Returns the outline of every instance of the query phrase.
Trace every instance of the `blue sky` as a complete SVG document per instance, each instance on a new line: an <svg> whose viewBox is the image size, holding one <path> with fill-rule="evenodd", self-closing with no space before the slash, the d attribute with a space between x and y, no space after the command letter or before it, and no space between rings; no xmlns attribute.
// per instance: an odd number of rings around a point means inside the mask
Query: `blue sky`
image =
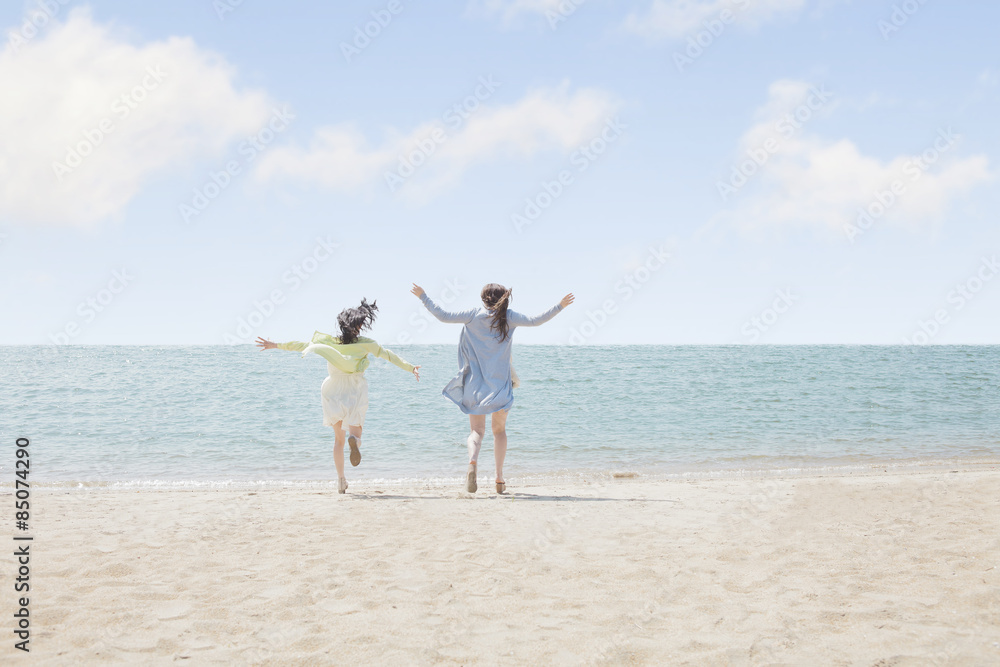
<svg viewBox="0 0 1000 667"><path fill-rule="evenodd" d="M0 85L0 344L225 344L262 335L276 340L303 339L315 329L332 330L337 312L366 296L382 308L373 336L385 344L454 342L457 330L428 320L408 290L412 280L461 308L472 306L486 281L513 286L515 309L538 313L572 290L578 303L543 328L518 333L520 343L1000 343L1000 225L998 221L1000 50L994 37L1000 6L981 2L789 0L634 1L478 0L469 3L182 1L173 3L79 2L4 4Z"/></svg>

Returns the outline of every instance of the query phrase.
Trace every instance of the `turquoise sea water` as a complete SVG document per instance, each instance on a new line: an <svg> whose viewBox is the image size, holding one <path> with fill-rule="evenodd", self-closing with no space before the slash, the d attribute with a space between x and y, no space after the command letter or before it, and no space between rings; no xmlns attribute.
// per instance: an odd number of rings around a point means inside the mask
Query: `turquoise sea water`
<svg viewBox="0 0 1000 667"><path fill-rule="evenodd" d="M721 471L908 464L941 460L1000 460L1000 346L787 346L647 346L583 347L515 346L515 366L522 380L509 421L508 478L629 471L652 475L703 474ZM323 360L282 351L260 352L250 346L225 347L24 346L0 348L0 438L10 446L0 460L9 473L15 437L30 437L34 483L103 482L145 486L334 480L332 429L323 426L319 390L327 369ZM364 436L362 466L347 470L353 480L457 480L464 473L467 418L439 392L456 370L456 346L399 346L401 356L422 365L422 381L378 359L369 367L370 404ZM492 473L492 439L487 434L481 468L484 475Z"/></svg>

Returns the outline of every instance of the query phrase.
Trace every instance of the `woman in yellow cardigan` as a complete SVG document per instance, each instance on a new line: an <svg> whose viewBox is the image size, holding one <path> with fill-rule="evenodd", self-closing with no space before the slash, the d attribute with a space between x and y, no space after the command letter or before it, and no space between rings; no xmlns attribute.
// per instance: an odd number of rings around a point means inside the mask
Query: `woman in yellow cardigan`
<svg viewBox="0 0 1000 667"><path fill-rule="evenodd" d="M363 372L370 365L369 354L384 359L413 374L419 382L419 366L412 365L371 339L360 336L361 331L369 329L374 320L377 309L375 302L368 304L364 298L359 308L347 308L337 316L341 336L335 337L316 331L309 343L295 341L278 344L259 337L256 344L261 350L278 349L317 354L328 361L328 375L322 384L321 393L325 425L334 427L335 434L334 459L338 474L338 492L344 494L348 486L344 470L345 427L350 452L350 461L354 467L361 462L360 443L364 421L368 406L368 384Z"/></svg>

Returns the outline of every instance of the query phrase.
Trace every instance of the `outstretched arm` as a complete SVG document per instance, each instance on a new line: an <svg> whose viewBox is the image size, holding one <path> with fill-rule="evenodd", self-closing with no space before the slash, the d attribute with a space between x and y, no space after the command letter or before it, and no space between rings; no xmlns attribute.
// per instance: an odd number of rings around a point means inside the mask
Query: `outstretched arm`
<svg viewBox="0 0 1000 667"><path fill-rule="evenodd" d="M565 296L560 302L546 312L534 317L529 317L515 311L508 311L508 319L511 326L538 326L547 322L552 319L560 312L569 305L573 303L575 299L574 295L571 293Z"/></svg>
<svg viewBox="0 0 1000 667"><path fill-rule="evenodd" d="M369 349L370 353L379 358L384 359L406 371L413 373L419 382L419 370L420 366L416 366L407 362L390 350L384 348L376 342L372 341Z"/></svg>
<svg viewBox="0 0 1000 667"><path fill-rule="evenodd" d="M436 304L419 285L414 284L411 293L418 297L429 311L433 315L439 320L446 323L466 323L471 322L477 311L476 309L459 312L452 312L446 311Z"/></svg>
<svg viewBox="0 0 1000 667"><path fill-rule="evenodd" d="M277 344L271 341L258 337L256 344L262 351L272 349L277 349L300 352L304 351L308 345L308 343L293 341L285 343Z"/></svg>

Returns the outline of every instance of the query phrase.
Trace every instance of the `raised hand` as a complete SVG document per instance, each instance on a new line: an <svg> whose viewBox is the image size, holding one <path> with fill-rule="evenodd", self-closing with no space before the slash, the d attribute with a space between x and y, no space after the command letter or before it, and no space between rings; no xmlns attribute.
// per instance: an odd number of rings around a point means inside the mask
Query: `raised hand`
<svg viewBox="0 0 1000 667"><path fill-rule="evenodd" d="M425 293L424 289L413 282L413 286L410 292L419 298L423 296Z"/></svg>
<svg viewBox="0 0 1000 667"><path fill-rule="evenodd" d="M277 344L271 341L258 337L256 345L261 348L261 351L272 349L277 349Z"/></svg>
<svg viewBox="0 0 1000 667"><path fill-rule="evenodd" d="M559 303L564 309L573 303L576 297L571 293L565 295Z"/></svg>

